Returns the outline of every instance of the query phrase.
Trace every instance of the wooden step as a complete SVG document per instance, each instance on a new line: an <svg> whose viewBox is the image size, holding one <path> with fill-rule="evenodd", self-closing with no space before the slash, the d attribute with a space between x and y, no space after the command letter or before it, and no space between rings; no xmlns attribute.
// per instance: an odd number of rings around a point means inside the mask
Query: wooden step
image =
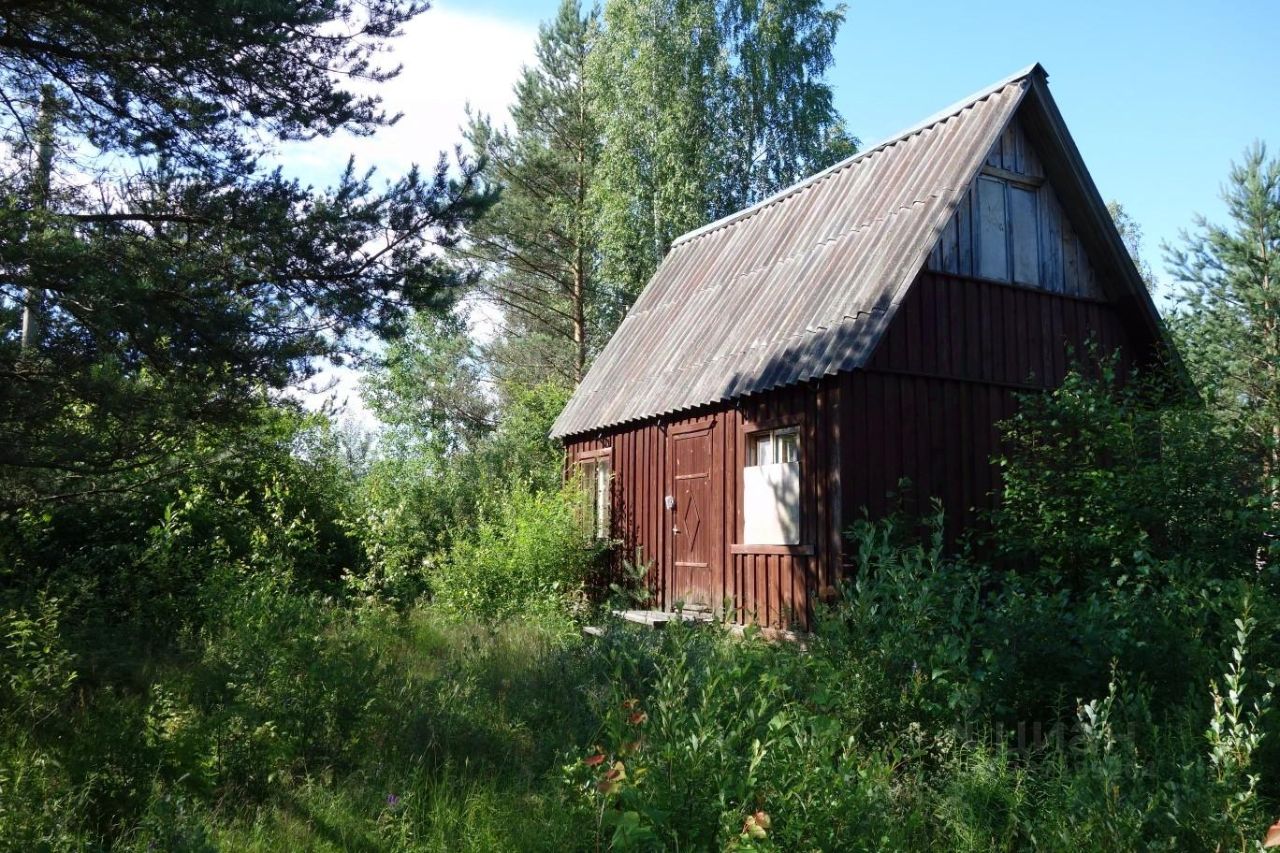
<svg viewBox="0 0 1280 853"><path fill-rule="evenodd" d="M628 622L647 626L656 629L664 628L668 624L675 621L706 622L713 621L713 614L709 611L695 611L685 610L677 612L656 610L614 610L614 615Z"/></svg>

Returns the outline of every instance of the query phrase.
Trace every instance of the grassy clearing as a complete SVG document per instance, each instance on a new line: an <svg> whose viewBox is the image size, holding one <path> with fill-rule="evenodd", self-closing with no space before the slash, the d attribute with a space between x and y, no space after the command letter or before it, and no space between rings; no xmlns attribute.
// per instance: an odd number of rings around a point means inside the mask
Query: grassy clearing
<svg viewBox="0 0 1280 853"><path fill-rule="evenodd" d="M757 849L803 850L944 848L962 850L1248 849L1265 828L1266 804L1248 779L1251 688L1240 683L1241 732L1226 731L1219 762L1204 733L1212 716L1154 715L1143 694L1118 683L1082 707L1060 740L1021 750L1011 729L1002 738L984 716L966 730L944 700L959 683L900 671L895 653L868 654L864 644L891 639L856 619L866 600L850 600L823 625L806 650L753 637L733 638L716 626L675 626L662 633L613 625L602 639L583 640L569 621L466 623L421 606L401 615L377 607L320 620L321 640L307 649L305 681L272 631L254 633L251 619L239 628L264 662L255 674L260 684L213 702L193 686L221 661L147 667L148 686L136 695L100 697L73 712L74 726L21 739L11 730L3 758L0 835L7 849L244 850L436 850ZM288 738L298 718L315 726L315 737ZM142 724L140 739L121 740L129 718ZM881 614L917 632L900 611ZM227 744L246 737L252 750Z"/></svg>
<svg viewBox="0 0 1280 853"><path fill-rule="evenodd" d="M596 724L580 679L590 666L589 652L573 637L572 626L513 622L494 628L444 619L426 607L409 613L400 629L374 639L387 655L389 668L406 676L398 698L402 710L383 722L399 748L381 757L372 754L344 778L314 777L292 780L286 792L246 815L214 815L210 840L223 849L264 850L558 850L585 830L579 817L567 808L554 776L572 746L587 741Z"/></svg>

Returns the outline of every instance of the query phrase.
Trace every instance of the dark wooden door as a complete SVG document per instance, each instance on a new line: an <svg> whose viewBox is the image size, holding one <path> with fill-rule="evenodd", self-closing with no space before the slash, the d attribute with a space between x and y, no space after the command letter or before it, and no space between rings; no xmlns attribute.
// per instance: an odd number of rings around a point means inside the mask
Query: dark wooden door
<svg viewBox="0 0 1280 853"><path fill-rule="evenodd" d="M668 460L670 493L673 497L671 543L674 586L671 600L689 604L713 606L713 566L718 521L714 513L715 499L714 495L712 425L708 424L694 429L672 433L669 438Z"/></svg>

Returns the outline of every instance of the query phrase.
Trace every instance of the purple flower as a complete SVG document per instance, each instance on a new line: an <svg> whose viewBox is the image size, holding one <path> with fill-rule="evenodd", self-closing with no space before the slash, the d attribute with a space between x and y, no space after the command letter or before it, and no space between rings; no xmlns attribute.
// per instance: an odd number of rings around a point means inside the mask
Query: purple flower
<svg viewBox="0 0 1280 853"><path fill-rule="evenodd" d="M393 793L389 793L386 798L387 807L392 810L398 809L400 802L400 797Z"/></svg>

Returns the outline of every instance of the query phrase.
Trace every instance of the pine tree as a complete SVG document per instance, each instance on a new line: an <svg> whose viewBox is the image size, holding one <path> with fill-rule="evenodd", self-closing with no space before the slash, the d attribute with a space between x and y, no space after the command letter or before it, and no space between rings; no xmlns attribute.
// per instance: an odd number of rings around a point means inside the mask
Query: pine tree
<svg viewBox="0 0 1280 853"><path fill-rule="evenodd" d="M443 159L426 175L414 170L380 188L351 165L334 187L318 191L260 166L277 142L336 132L372 133L390 121L375 98L351 93L339 79L386 80L397 70L376 67L376 52L425 6L400 0L302 0L285 4L217 0L197 6L176 0L140 0L125 7L111 0L50 0L5 7L0 36L0 132L12 149L0 162L0 403L0 490L7 505L114 490L162 472L167 460L212 430L238 430L289 386L313 371L318 358L352 354L365 334L395 336L411 309L433 305L463 279L430 248L455 244L461 229L487 203L467 162L454 171ZM20 317L28 307L31 321L24 348Z"/></svg>
<svg viewBox="0 0 1280 853"><path fill-rule="evenodd" d="M1183 351L1206 396L1252 442L1272 500L1280 500L1280 161L1269 159L1262 143L1255 143L1233 167L1223 194L1231 224L1217 226L1198 216L1194 233L1182 233L1182 247L1165 247L1170 272L1183 286L1179 300L1184 310L1173 325L1185 342Z"/></svg>
<svg viewBox="0 0 1280 853"><path fill-rule="evenodd" d="M469 231L474 254L485 263L487 272L481 281L481 293L503 310L505 330L491 350L495 371L511 382L533 385L552 376L562 383L579 382L599 345L597 331L600 298L593 222L589 199L600 147L594 100L587 86L587 61L598 31L597 14L583 13L577 0L563 0L555 20L540 27L536 65L524 69L516 86L511 130L495 128L486 117L475 117L467 132L477 152L486 162L485 177L500 189L499 202Z"/></svg>

